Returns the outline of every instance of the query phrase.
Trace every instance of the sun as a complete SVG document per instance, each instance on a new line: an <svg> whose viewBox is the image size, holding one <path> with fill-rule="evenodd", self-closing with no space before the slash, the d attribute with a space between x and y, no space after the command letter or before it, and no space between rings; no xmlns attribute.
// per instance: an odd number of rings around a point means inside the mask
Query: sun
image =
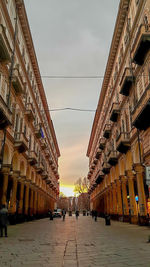
<svg viewBox="0 0 150 267"><path fill-rule="evenodd" d="M74 196L74 186L72 185L65 185L61 184L60 187L60 192L62 192L65 196L69 197L70 196Z"/></svg>

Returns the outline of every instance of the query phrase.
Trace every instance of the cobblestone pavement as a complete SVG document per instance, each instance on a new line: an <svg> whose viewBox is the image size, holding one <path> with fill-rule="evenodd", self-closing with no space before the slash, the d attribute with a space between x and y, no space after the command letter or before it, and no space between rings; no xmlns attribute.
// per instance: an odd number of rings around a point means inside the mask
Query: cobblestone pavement
<svg viewBox="0 0 150 267"><path fill-rule="evenodd" d="M111 226L105 226L104 219L98 218L97 223L90 217L83 217L81 214L76 222L75 216L71 217L66 216L65 222L58 218L51 221L48 219L39 220L9 227L8 232L9 238L0 238L0 267L8 266L13 267L27 266L30 267L34 266L39 267L80 267L109 266L113 267L132 266L139 266L150 267L150 245L147 241L150 234L150 229L124 223L112 221Z"/></svg>

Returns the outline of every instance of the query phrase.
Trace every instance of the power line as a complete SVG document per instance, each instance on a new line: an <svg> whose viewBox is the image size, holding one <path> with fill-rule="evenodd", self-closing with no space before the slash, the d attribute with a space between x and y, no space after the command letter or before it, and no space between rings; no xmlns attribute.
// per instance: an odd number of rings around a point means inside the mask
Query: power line
<svg viewBox="0 0 150 267"><path fill-rule="evenodd" d="M55 111L63 111L68 110L82 112L94 112L97 110L85 109L76 108L72 108L66 107L68 108L62 108L50 109L48 110L52 112Z"/></svg>
<svg viewBox="0 0 150 267"><path fill-rule="evenodd" d="M103 76L96 75L94 76L70 76L56 75L41 75L41 78L54 79L102 79L105 77Z"/></svg>

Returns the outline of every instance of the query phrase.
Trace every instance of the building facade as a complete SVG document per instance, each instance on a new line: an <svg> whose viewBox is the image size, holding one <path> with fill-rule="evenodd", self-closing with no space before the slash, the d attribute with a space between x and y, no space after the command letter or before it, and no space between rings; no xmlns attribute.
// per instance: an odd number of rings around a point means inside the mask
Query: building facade
<svg viewBox="0 0 150 267"><path fill-rule="evenodd" d="M22 0L1 0L0 3L0 204L7 204L8 206L10 221L21 220L25 218L40 217L45 215L49 209L54 209L59 193L59 188L58 159L60 154L52 121L50 116L38 65L33 43L28 21L24 3Z"/></svg>
<svg viewBox="0 0 150 267"><path fill-rule="evenodd" d="M150 213L149 205L150 205L149 185L150 147L150 121L149 117L150 87L150 0L121 0L120 3L116 22L109 55L99 100L90 138L87 154L89 158L89 169L88 178L90 181L90 201L91 209L96 209L102 217L105 214L111 214L112 218L134 223L145 224Z"/></svg>

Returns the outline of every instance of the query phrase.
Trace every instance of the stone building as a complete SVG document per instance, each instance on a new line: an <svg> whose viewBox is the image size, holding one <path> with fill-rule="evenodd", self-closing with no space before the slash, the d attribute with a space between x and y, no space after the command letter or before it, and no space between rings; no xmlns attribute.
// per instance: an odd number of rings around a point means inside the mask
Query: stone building
<svg viewBox="0 0 150 267"><path fill-rule="evenodd" d="M48 106L42 82L30 30L24 3L22 0L2 0L0 3L0 204L6 204L7 202L10 218L14 222L15 218L22 221L24 218L39 217L44 216L47 212L49 208L53 210L59 193L59 189L58 158L60 154L52 121L48 110Z"/></svg>
<svg viewBox="0 0 150 267"><path fill-rule="evenodd" d="M145 224L149 213L150 216L149 204L150 206L149 186L150 146L150 121L149 117L150 107L150 15L150 0L121 0L120 3L116 22L109 55L99 100L90 138L87 154L89 158L89 169L88 178L90 181L90 201L91 209L97 209L100 215L111 214L112 218L135 223Z"/></svg>
<svg viewBox="0 0 150 267"><path fill-rule="evenodd" d="M87 193L81 193L78 197L78 209L81 211L85 211L83 210L88 211L89 211L90 208L89 205L90 207L89 203L90 205L89 200L89 194Z"/></svg>

